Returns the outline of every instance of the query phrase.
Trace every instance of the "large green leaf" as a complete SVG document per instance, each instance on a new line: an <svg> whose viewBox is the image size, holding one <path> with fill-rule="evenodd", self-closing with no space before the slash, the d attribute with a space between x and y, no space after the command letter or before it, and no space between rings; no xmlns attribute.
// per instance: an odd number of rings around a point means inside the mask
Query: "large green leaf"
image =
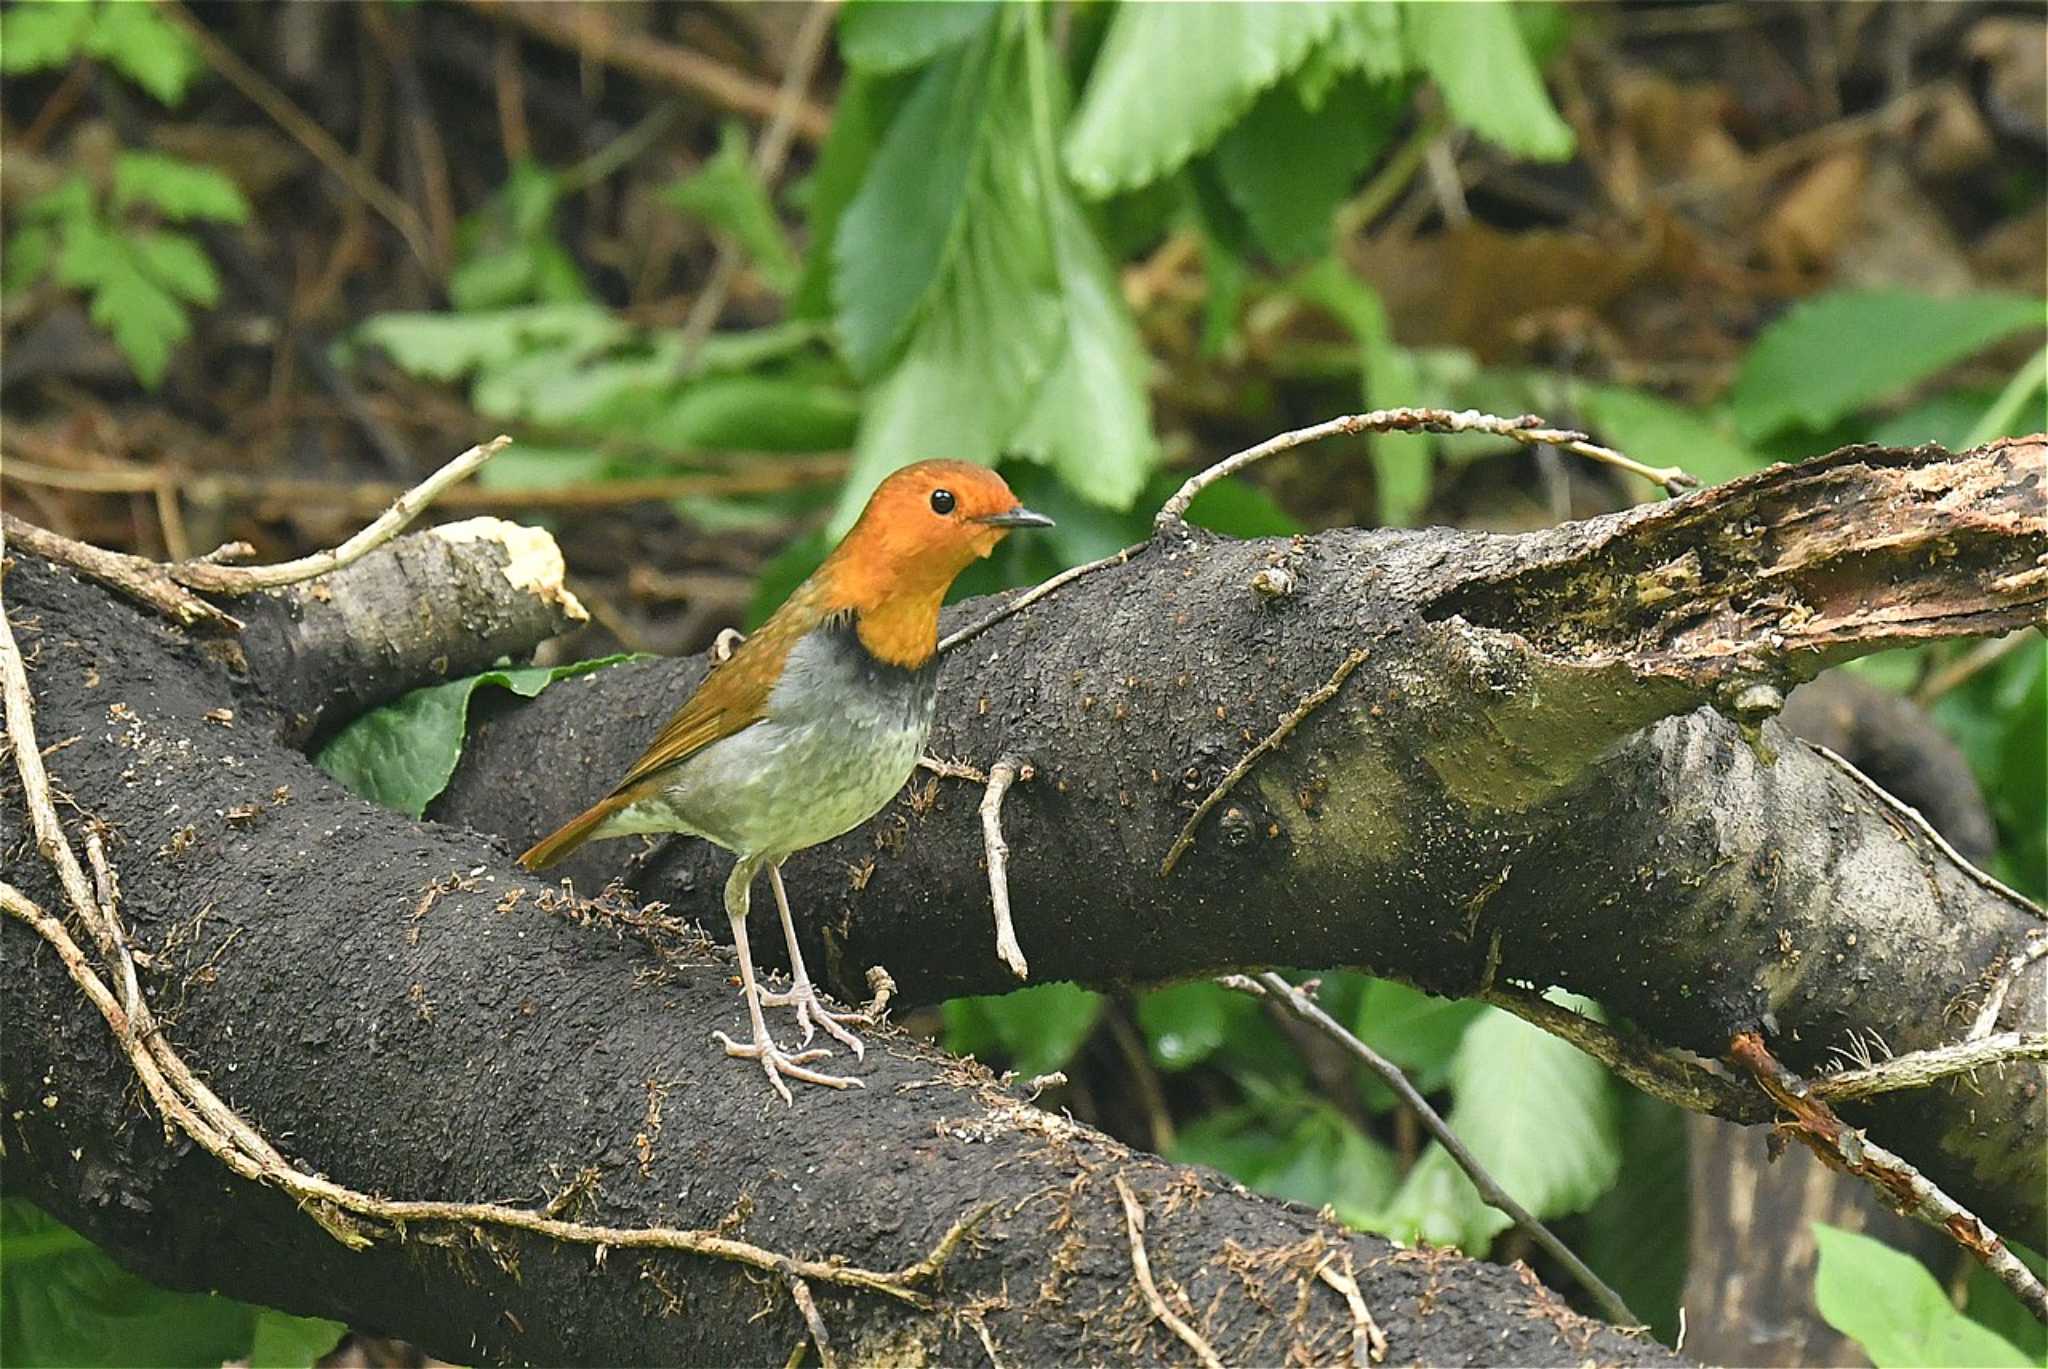
<svg viewBox="0 0 2048 1369"><path fill-rule="evenodd" d="M1834 291L1800 302L1764 331L1747 355L1729 398L1734 417L1743 434L1753 442L1793 426L1821 430L1874 402L1889 397L2002 339L2044 327L2044 302L2036 297L1987 292L1942 299L1900 289Z"/></svg>
<svg viewBox="0 0 2048 1369"><path fill-rule="evenodd" d="M851 0L842 11L839 23L839 46L846 64L860 72L889 73L921 65L947 49L965 42L992 21L999 7L993 0L951 0L947 3L933 3L929 0Z"/></svg>
<svg viewBox="0 0 2048 1369"><path fill-rule="evenodd" d="M1819 1251L1814 1300L1824 1321L1859 1344L1878 1369L2023 1368L2033 1363L2020 1349L1957 1311L1940 1285L1918 1261L1868 1236L1815 1222L1811 1225Z"/></svg>
<svg viewBox="0 0 2048 1369"><path fill-rule="evenodd" d="M1224 135L1214 151L1223 184L1264 250L1279 262L1291 262L1329 250L1333 215L1362 172L1378 156L1405 110L1407 93L1399 86L1355 76L1341 79L1326 91L1320 106L1311 111L1297 82L1280 82L1261 95L1248 114Z"/></svg>
<svg viewBox="0 0 2048 1369"><path fill-rule="evenodd" d="M125 151L116 156L113 177L113 202L118 209L144 203L173 220L205 219L238 224L249 221L251 207L233 180L214 169L155 152Z"/></svg>
<svg viewBox="0 0 2048 1369"><path fill-rule="evenodd" d="M863 185L876 153L911 84L905 79L872 76L855 70L842 82L827 139L820 149L815 170L790 197L805 211L809 240L802 277L788 304L791 318L805 320L829 320L833 314L833 282L837 232L844 213Z"/></svg>
<svg viewBox="0 0 2048 1369"><path fill-rule="evenodd" d="M1005 104L1002 117L991 117L992 100L1015 85L1013 73L993 71L1003 46L992 27L979 38L939 58L924 74L891 125L858 192L838 223L832 284L842 347L856 374L869 378L884 369L921 313L961 246L969 198L988 140L1023 115L1014 104Z"/></svg>
<svg viewBox="0 0 2048 1369"><path fill-rule="evenodd" d="M1450 1068L1453 1103L1447 1122L1502 1186L1538 1218L1586 1209L1615 1182L1619 1169L1620 1143L1613 1083L1602 1066L1567 1043L1503 1011L1491 1009L1467 1026ZM1472 1255L1483 1254L1494 1236L1511 1224L1508 1216L1486 1205L1443 1148L1432 1143L1384 1210L1361 1215L1366 1225L1394 1237L1454 1243Z"/></svg>
<svg viewBox="0 0 2048 1369"><path fill-rule="evenodd" d="M989 1064L1004 1061L1026 1077L1043 1075L1062 1068L1086 1040L1099 1016L1102 1000L1099 994L1065 983L1047 983L997 996L966 997L949 1000L942 1005L945 1046L956 1054L971 1054Z"/></svg>
<svg viewBox="0 0 2048 1369"><path fill-rule="evenodd" d="M24 0L0 14L0 72L19 74L60 66L71 62L81 49L95 17L92 6L72 0Z"/></svg>
<svg viewBox="0 0 2048 1369"><path fill-rule="evenodd" d="M765 188L749 161L744 133L737 123L727 122L721 130L721 149L693 174L673 184L663 193L668 202L729 234L745 250L772 289L786 294L795 288L801 270Z"/></svg>
<svg viewBox="0 0 2048 1369"><path fill-rule="evenodd" d="M0 1362L20 1369L155 1366L213 1369L224 1361L250 1358L255 1365L301 1369L332 1349L345 1331L338 1323L293 1317L212 1295L162 1290L126 1272L88 1241L19 1198L0 1199Z"/></svg>
<svg viewBox="0 0 2048 1369"><path fill-rule="evenodd" d="M1742 445L1729 431L1719 415L1692 410L1642 391L1622 386L1585 386L1577 396L1597 439L1641 462L1654 466L1677 465L1707 484L1717 484L1756 471L1769 462Z"/></svg>
<svg viewBox="0 0 2048 1369"><path fill-rule="evenodd" d="M358 795L417 819L447 784L461 756L470 701L477 688L492 684L531 698L552 682L593 671L633 657L613 656L553 668L539 667L495 670L417 690L354 720L323 747L315 760L329 775Z"/></svg>
<svg viewBox="0 0 2048 1369"><path fill-rule="evenodd" d="M1415 1086L1427 1094L1443 1087L1469 1027L1488 1010L1477 1001L1441 998L1396 981L1372 978L1365 984L1353 1026L1361 1040L1401 1068Z"/></svg>
<svg viewBox="0 0 2048 1369"><path fill-rule="evenodd" d="M1093 198L1142 186L1169 174L1208 146L1248 109L1259 93L1301 64L1315 44L1329 33L1341 7L1331 3L1241 4L1202 1L1179 4L1123 4L1117 8L1064 144L1066 164L1076 184Z"/></svg>
<svg viewBox="0 0 2048 1369"><path fill-rule="evenodd" d="M1562 160L1572 155L1574 135L1554 108L1511 6L1499 0L1470 0L1466 3L1408 3L1402 9L1406 42L1415 66L1428 72L1442 91L1448 108L1457 119L1490 141L1518 155L1539 160Z"/></svg>

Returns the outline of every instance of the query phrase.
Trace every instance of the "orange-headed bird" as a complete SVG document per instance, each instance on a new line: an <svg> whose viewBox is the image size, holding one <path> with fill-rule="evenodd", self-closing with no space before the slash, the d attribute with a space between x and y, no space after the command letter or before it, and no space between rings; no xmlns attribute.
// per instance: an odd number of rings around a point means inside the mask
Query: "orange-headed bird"
<svg viewBox="0 0 2048 1369"><path fill-rule="evenodd" d="M521 855L528 870L550 866L589 839L676 831L705 838L737 856L724 892L754 1039L744 1046L716 1032L728 1055L757 1059L785 1103L792 1099L781 1075L842 1089L860 1081L806 1068L824 1049L780 1050L765 1025L762 1006L795 1006L806 1046L819 1026L861 1056L863 1043L842 1024L860 1016L830 1012L820 1001L801 956L779 867L788 854L836 838L879 812L912 774L928 738L936 697L938 612L957 575L1015 528L1051 526L1051 520L1022 507L1001 476L981 466L955 461L923 461L885 478L839 546L763 625L708 675L611 793ZM752 881L765 866L775 896L794 974L788 993L763 993L757 986L746 930Z"/></svg>

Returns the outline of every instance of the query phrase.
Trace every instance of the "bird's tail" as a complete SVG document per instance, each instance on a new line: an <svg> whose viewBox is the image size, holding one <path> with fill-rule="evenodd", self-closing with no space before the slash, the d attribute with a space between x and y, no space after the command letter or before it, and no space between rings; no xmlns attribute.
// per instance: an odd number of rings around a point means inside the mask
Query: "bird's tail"
<svg viewBox="0 0 2048 1369"><path fill-rule="evenodd" d="M585 810L536 843L519 857L519 864L532 872L554 864L570 854L597 833L602 824L631 800L621 795L611 795Z"/></svg>

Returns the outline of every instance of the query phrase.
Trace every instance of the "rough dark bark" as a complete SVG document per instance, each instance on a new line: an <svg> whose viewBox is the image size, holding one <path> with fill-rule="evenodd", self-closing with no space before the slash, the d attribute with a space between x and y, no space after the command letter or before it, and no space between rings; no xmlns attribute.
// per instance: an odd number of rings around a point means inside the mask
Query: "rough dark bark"
<svg viewBox="0 0 2048 1369"><path fill-rule="evenodd" d="M1971 453L1850 451L1658 507L1515 539L1433 530L1241 544L1178 534L996 626L947 661L937 751L1030 757L1040 773L1005 808L1018 927L1037 978L1146 982L1252 964L1361 965L1455 994L1494 977L1589 992L1658 1041L1711 1054L1759 1023L1787 1063L1810 1070L1862 1028L1902 1050L1946 1041L2037 917L1979 884L1845 775L1767 724L1750 736L1695 704L1711 698L1755 725L1773 697L1832 659L1898 641L2041 621L2048 571L2038 442ZM407 1196L544 1198L596 1169L584 1209L609 1221L710 1225L740 1205L739 1234L775 1248L895 1267L982 1199L1004 1202L946 1274L949 1299L978 1299L1001 1352L1021 1362L1180 1357L1134 1293L1110 1174L1121 1168L1153 1211L1153 1255L1227 1359L1279 1359L1293 1336L1329 1354L1348 1332L1337 1297L1316 1285L1297 1327L1292 1279L1306 1239L1347 1242L1397 1357L1446 1362L1656 1358L1656 1349L1591 1330L1484 1265L1405 1254L1146 1160L1025 1106L933 1052L889 1036L863 1067L866 1094L804 1097L786 1113L704 1048L708 1029L738 1022L721 954L693 943L659 957L509 871L508 851L604 786L703 669L696 661L625 667L566 683L485 723L440 811L510 838L494 848L452 825L420 827L347 798L245 717L228 733L203 721L231 683L181 636L25 560L7 582L8 610L33 661L45 742L85 739L53 762L74 799L117 830L131 918L159 961L149 984L179 1044L287 1150L341 1179ZM6 1178L147 1268L405 1333L456 1358L757 1361L786 1352L799 1332L776 1291L707 1262L613 1253L600 1275L586 1251L469 1232L347 1255L284 1202L227 1185L211 1159L166 1149L130 1103L105 1029L20 927L7 926ZM992 951L974 787L920 778L870 826L790 864L818 967L850 995L868 964L887 963L910 999L1010 986ZM1995 1224L2040 1240L2041 1068L2016 1066L1857 1114ZM817 1289L836 1334L866 1357L969 1359L981 1349L968 1324ZM1359 647L1369 654L1337 694L1219 804L1170 878L1158 866L1189 812L1244 752ZM686 914L712 914L724 861L672 842L633 876ZM10 835L6 877L52 898L31 851ZM2042 1028L2038 977L2011 995L2004 1025ZM1290 564L1300 590L1267 601L1248 582L1269 563ZM578 882L623 866L637 844L620 841L585 856Z"/></svg>
<svg viewBox="0 0 2048 1369"><path fill-rule="evenodd" d="M1147 1210L1154 1274L1187 1298L1180 1308L1229 1362L1340 1361L1351 1346L1347 1306L1313 1275L1324 1256L1348 1257L1398 1362L1671 1364L1663 1348L1578 1317L1523 1272L1440 1253L1401 1252L1298 1207L1257 1198L1213 1173L1169 1166L1029 1104L983 1072L890 1030L874 1034L857 1094L805 1090L786 1111L751 1071L715 1053L709 1031L743 1029L727 951L692 937L656 936L511 871L502 848L455 827L416 824L347 795L279 741L303 709L272 711L207 647L25 555L5 579L5 608L29 660L40 731L61 789L112 833L132 942L152 958L143 983L176 1046L232 1104L302 1165L380 1195L561 1205L561 1215L610 1224L712 1228L785 1253L893 1270L922 1256L957 1218L995 1204L934 1287L938 1311L815 1283L811 1290L847 1362L972 1362L985 1354L974 1319L1013 1364L1186 1360L1136 1292L1114 1176L1123 1175ZM245 1183L145 1113L115 1041L40 940L11 918L0 929L0 1111L6 1191L29 1196L149 1277L175 1287L205 1287L393 1334L464 1363L780 1363L806 1334L780 1282L705 1258L566 1245L495 1228L420 1225L351 1253L277 1191ZM62 902L26 831L10 765L0 783L0 872L50 909ZM231 727L206 715L238 699Z"/></svg>

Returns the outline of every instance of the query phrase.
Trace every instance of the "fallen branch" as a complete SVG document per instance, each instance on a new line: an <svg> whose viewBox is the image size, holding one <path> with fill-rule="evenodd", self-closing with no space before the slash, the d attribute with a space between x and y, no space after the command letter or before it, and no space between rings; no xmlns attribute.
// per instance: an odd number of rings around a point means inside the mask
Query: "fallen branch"
<svg viewBox="0 0 2048 1369"><path fill-rule="evenodd" d="M990 768L984 795L978 810L983 829L989 884L995 924L997 954L1021 981L1028 978L1028 964L1019 944L1013 927L1007 871L1008 846L1001 827L1001 811L1004 798L1013 782L1031 779L1035 773L1029 763L1015 756L1004 756Z"/></svg>
<svg viewBox="0 0 2048 1369"><path fill-rule="evenodd" d="M1151 1313L1191 1350L1205 1369L1224 1369L1223 1363L1206 1340L1169 1307L1156 1285L1144 1239L1145 1213L1121 1174L1114 1176L1114 1184L1123 1207L1134 1275Z"/></svg>

